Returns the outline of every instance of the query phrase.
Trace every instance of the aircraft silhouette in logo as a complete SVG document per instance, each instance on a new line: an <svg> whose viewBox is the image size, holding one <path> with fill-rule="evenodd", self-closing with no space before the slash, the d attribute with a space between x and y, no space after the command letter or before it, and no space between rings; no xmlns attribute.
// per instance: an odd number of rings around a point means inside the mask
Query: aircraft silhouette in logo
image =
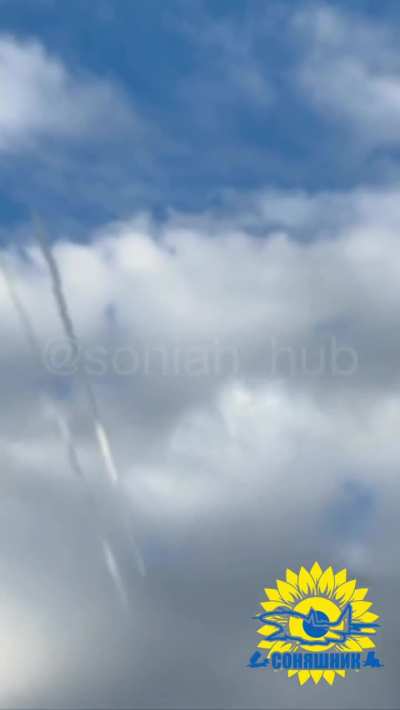
<svg viewBox="0 0 400 710"><path fill-rule="evenodd" d="M370 629L380 627L375 623L359 623L353 621L351 604L347 604L335 621L330 621L326 613L312 609L306 614L282 607L272 612L266 612L252 617L276 628L275 632L268 637L268 641L297 641L308 646L327 646L333 643L344 643L349 637L368 636ZM289 633L287 627L284 623L272 620L270 617L283 616L302 619L304 632L316 640L310 640L300 636L294 636ZM336 628L344 622L343 629Z"/></svg>

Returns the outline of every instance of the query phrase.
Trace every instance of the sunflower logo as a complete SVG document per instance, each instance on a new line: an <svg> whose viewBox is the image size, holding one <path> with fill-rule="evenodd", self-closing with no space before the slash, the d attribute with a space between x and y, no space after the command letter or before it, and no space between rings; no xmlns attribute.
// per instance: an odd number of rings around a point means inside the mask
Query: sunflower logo
<svg viewBox="0 0 400 710"><path fill-rule="evenodd" d="M347 580L347 570L343 569L335 574L331 566L323 570L316 561L309 572L302 566L297 574L288 568L286 572L286 580L278 580L275 588L265 588L266 600L260 603L264 611L255 617L264 624L257 631L263 637L257 647L265 650L268 658L279 656L293 658L295 653L308 654L308 669L285 666L288 670L288 677L298 676L299 685L303 685L311 678L316 685L322 678L331 686L334 682L336 675L346 677L346 669L326 667L328 656L348 654L359 655L376 647L371 637L376 633L378 615L370 611L372 603L367 600L368 589L358 587L355 579Z"/></svg>

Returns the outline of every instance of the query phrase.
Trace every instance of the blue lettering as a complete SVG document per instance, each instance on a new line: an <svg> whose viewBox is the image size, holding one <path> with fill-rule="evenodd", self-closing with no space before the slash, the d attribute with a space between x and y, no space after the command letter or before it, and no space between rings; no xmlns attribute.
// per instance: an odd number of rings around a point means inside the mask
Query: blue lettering
<svg viewBox="0 0 400 710"><path fill-rule="evenodd" d="M278 670L281 669L281 653L277 652L276 652L272 654L272 666L274 670Z"/></svg>
<svg viewBox="0 0 400 710"><path fill-rule="evenodd" d="M251 657L250 658L248 665L248 667L255 668L263 668L268 666L269 665L269 661L267 657L262 658L263 654L259 651L255 651Z"/></svg>

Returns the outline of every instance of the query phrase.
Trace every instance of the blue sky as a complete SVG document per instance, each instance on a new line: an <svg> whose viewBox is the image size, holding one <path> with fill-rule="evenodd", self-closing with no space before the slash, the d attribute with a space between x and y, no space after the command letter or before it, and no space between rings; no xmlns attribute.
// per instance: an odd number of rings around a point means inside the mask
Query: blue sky
<svg viewBox="0 0 400 710"><path fill-rule="evenodd" d="M321 2L302 0L0 0L0 442L3 486L0 513L1 643L0 706L16 708L59 707L311 708L398 709L399 574L392 546L399 536L400 394L399 354L400 250L400 102L399 3L395 0ZM284 674L250 675L245 664L256 643L253 619L264 586L273 586L287 568L311 567L316 560L357 577L390 624L378 648L385 664L383 675L354 674L330 688L310 682L302 689ZM132 523L148 574L143 579L136 569L124 516ZM32 232L36 217L45 225L51 251L44 254ZM79 336L77 353L64 333L67 320ZM101 515L88 510L84 477ZM116 495L106 486L109 473L117 480Z"/></svg>
<svg viewBox="0 0 400 710"><path fill-rule="evenodd" d="M315 191L345 189L362 184L383 184L397 175L397 145L364 146L354 141L354 132L333 112L321 112L299 85L295 72L310 48L311 26L299 29L295 17L317 13L318 3L268 2L145 2L69 2L4 0L1 4L1 29L21 41L38 40L52 58L63 63L72 76L106 79L119 87L131 109L136 111L141 127L109 125L110 133L106 140L64 142L60 136L43 135L40 151L21 151L2 155L0 175L2 224L17 224L29 218L31 210L39 210L45 219L72 222L75 230L142 209L148 209L161 218L169 208L190 211L222 205L227 190L251 191L267 186ZM332 2L326 7L344 14L348 28L383 24L396 41L395 22L400 10L395 2Z"/></svg>

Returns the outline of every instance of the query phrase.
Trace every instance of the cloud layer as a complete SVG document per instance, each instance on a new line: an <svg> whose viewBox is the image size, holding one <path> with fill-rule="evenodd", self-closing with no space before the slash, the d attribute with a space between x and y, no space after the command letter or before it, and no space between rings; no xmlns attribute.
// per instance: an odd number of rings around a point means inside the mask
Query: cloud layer
<svg viewBox="0 0 400 710"><path fill-rule="evenodd" d="M72 73L56 58L50 55L37 40L19 40L12 36L0 35L0 151L18 151L33 147L41 140L68 139L89 139L104 134L106 124L108 132L112 127L117 131L134 123L134 114L122 92L106 80Z"/></svg>
<svg viewBox="0 0 400 710"><path fill-rule="evenodd" d="M34 599L41 594L47 606L39 612L46 627L44 653L58 658L53 681L27 682L26 696L4 691L5 702L81 706L87 697L95 705L220 707L228 701L240 706L265 706L266 679L250 677L244 666L256 639L250 620L263 586L287 566L320 560L347 566L368 585L390 619L394 612L392 597L381 588L385 579L397 590L399 578L392 565L389 540L399 533L392 502L398 494L397 468L400 454L396 434L400 423L395 329L399 295L397 217L394 194L346 196L350 218L326 240L317 239L321 215L329 222L327 203L335 210L342 196L313 198L297 194L258 196L257 200L275 220L290 221L290 207L307 218L308 241L295 239L292 230L258 224L268 233L263 238L251 236L244 226L247 210L229 226L214 215L191 221L174 216L162 227L143 217L104 228L85 246L62 240L54 246L82 346L80 365L92 377L118 459L149 573L145 582L136 577L130 551L117 531L118 547L132 595L132 621L124 622L104 568L77 482L73 482L56 426L43 402L43 392L55 400L68 418L86 471L95 482L103 475L78 382L65 368L68 361L40 254L33 245L22 254L11 250L4 254L43 346L43 363L33 363L3 285L1 291L3 405L1 409L3 458L11 508L5 555L9 557L10 590L19 578L27 579ZM353 677L330 694L338 707L348 707L350 692L366 707L395 707L397 681L388 665L385 685L375 689ZM286 707L300 700L286 678L270 676L268 689L273 707ZM32 558L21 567L21 519L30 540L22 544ZM304 692L304 707L321 707L322 695ZM331 348L352 348L356 361L341 353L334 369ZM32 610L30 598L21 592L17 600L25 614ZM96 649L100 633L104 645L101 660ZM64 633L66 618L71 620L68 639ZM104 590L93 598L93 585Z"/></svg>
<svg viewBox="0 0 400 710"><path fill-rule="evenodd" d="M363 139L368 147L398 144L399 137L400 87L400 65L398 57L396 33L384 23L375 23L356 12L338 11L326 5L300 10L294 19L294 28L307 47L296 73L299 82L317 109L321 110L329 120L341 122L343 127L358 132L357 140Z"/></svg>

